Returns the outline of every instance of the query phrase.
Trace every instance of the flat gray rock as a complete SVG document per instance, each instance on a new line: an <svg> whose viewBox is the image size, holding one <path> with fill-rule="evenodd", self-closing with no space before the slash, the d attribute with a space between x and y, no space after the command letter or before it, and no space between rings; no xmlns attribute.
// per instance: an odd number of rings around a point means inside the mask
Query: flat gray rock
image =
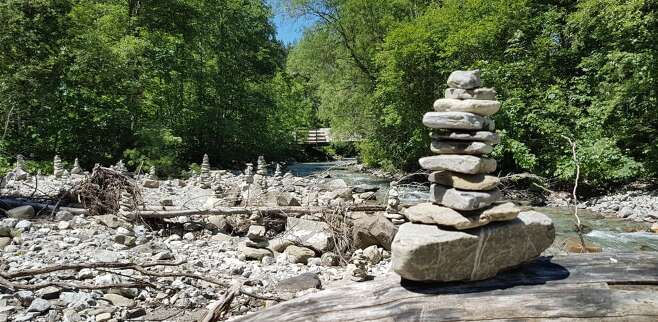
<svg viewBox="0 0 658 322"><path fill-rule="evenodd" d="M31 219L35 217L35 211L33 207L29 205L23 205L25 206L21 206L14 208L13 208L7 211L7 215L11 218L22 219Z"/></svg>
<svg viewBox="0 0 658 322"><path fill-rule="evenodd" d="M466 211L482 209L501 199L501 192L497 189L486 191L467 191L451 188L436 184L432 184L430 188L430 201L453 209Z"/></svg>
<svg viewBox="0 0 658 322"><path fill-rule="evenodd" d="M484 190L490 190L495 189L498 185L500 180L497 176L481 174L464 174L447 171L436 171L428 175L428 181L455 188L465 190L473 190L477 191Z"/></svg>
<svg viewBox="0 0 658 322"><path fill-rule="evenodd" d="M477 130L493 131L495 127L494 121L488 118L471 113L465 112L428 112L423 117L422 121L425 126L434 129L447 129L470 130Z"/></svg>
<svg viewBox="0 0 658 322"><path fill-rule="evenodd" d="M449 131L444 132L440 131L433 131L430 135L431 139L446 140L475 141L485 142L491 145L495 145L500 143L500 138L497 133L488 131Z"/></svg>
<svg viewBox="0 0 658 322"><path fill-rule="evenodd" d="M358 249L364 249L370 246L374 245L382 247L387 250L390 250L391 243L397 231L397 227L383 216L377 215L367 215L358 219L353 222L352 237L353 242L352 246Z"/></svg>
<svg viewBox="0 0 658 322"><path fill-rule="evenodd" d="M474 141L470 142L466 141L456 141L433 140L430 145L430 149L433 153L440 154L458 154L479 155L488 154L493 151L493 146L490 145L483 142Z"/></svg>
<svg viewBox="0 0 658 322"><path fill-rule="evenodd" d="M417 281L470 281L490 278L502 271L510 269L537 257L552 244L555 237L555 230L550 217L535 211L521 212L515 220L494 223L474 229L463 231L444 230L434 225L408 223L401 225L392 245L392 267L395 272L405 279Z"/></svg>
<svg viewBox="0 0 658 322"><path fill-rule="evenodd" d="M334 247L331 233L331 229L327 223L319 221L314 221L300 218L288 217L286 224L287 235L286 238L294 241L302 246L309 247L318 251L323 252L329 251Z"/></svg>
<svg viewBox="0 0 658 322"><path fill-rule="evenodd" d="M497 221L506 221L515 219L520 211L520 209L514 203L508 202L509 203L497 204L480 211L468 212L458 212L449 208L430 203L424 203L418 204L406 209L405 214L410 222L417 223L445 226L460 230L470 229L482 226Z"/></svg>
<svg viewBox="0 0 658 322"><path fill-rule="evenodd" d="M481 158L481 157L466 155L451 155L447 154L445 155L440 155L424 157L419 159L420 166L424 169L434 171L443 170L447 170L460 173L471 174L490 173L496 170L497 163L495 159Z"/></svg>
<svg viewBox="0 0 658 322"><path fill-rule="evenodd" d="M458 99L442 98L443 99L438 99L434 102L433 107L434 111L439 112L468 112L483 116L489 116L498 112L501 106L500 102L492 100L475 100L471 99L463 100Z"/></svg>
<svg viewBox="0 0 658 322"><path fill-rule="evenodd" d="M310 273L305 273L289 278L282 280L278 282L276 288L281 291L291 292L295 292L302 291L308 289L314 288L319 289L321 288L321 281L317 274L309 272Z"/></svg>
<svg viewBox="0 0 658 322"><path fill-rule="evenodd" d="M471 89L451 88L447 88L444 93L445 98L462 99L467 99L490 100L495 100L496 96L496 91L492 88L481 88Z"/></svg>
<svg viewBox="0 0 658 322"><path fill-rule="evenodd" d="M471 89L477 88L481 86L480 70L475 70L469 71L455 71L450 74L447 81L447 85L452 88Z"/></svg>

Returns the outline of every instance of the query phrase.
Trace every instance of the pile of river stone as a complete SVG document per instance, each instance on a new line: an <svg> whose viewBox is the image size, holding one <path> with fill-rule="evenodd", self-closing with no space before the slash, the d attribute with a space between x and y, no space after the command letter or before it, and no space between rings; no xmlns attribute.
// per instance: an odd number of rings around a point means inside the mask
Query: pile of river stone
<svg viewBox="0 0 658 322"><path fill-rule="evenodd" d="M500 103L495 100L496 92L491 88L481 88L480 70L470 71L455 71L449 76L445 98L434 101L434 112L425 113L422 124L433 130L431 151L437 155L422 158L418 161L424 169L434 171L428 176L431 183L430 203L424 203L408 208L404 213L411 222L401 225L392 245L393 270L406 279L420 281L448 281L479 280L493 277L499 272L535 258L552 243L555 235L553 224L547 216L534 211L521 212L520 208L510 202L499 202L501 194L497 187L499 180L495 175L489 175L496 170L496 160L486 157L500 140L494 129L494 122L489 117L500 110Z"/></svg>

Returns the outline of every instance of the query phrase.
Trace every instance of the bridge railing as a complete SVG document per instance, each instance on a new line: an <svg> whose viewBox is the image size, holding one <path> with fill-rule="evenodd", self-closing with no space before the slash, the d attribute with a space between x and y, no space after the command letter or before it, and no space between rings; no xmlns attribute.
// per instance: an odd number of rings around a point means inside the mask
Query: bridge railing
<svg viewBox="0 0 658 322"><path fill-rule="evenodd" d="M298 129L295 134L298 144L326 144L331 143L331 128L320 128L318 129Z"/></svg>

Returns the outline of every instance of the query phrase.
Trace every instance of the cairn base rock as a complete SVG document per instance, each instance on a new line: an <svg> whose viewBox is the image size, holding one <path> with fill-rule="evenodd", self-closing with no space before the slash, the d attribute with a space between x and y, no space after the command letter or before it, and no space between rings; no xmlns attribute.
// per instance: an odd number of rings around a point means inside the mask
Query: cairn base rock
<svg viewBox="0 0 658 322"><path fill-rule="evenodd" d="M552 244L555 237L555 229L550 218L543 214L535 211L527 211L519 214L517 218L511 221L499 222L466 231L445 230L433 225L428 225L408 223L401 225L392 245L392 266L394 271L405 279L416 281L472 281L490 278L502 271L516 267L537 257Z"/></svg>

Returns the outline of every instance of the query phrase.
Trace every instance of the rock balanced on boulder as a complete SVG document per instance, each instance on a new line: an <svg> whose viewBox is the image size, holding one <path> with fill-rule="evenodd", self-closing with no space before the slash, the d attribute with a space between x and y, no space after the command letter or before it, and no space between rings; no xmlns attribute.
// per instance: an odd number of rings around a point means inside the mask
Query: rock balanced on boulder
<svg viewBox="0 0 658 322"><path fill-rule="evenodd" d="M430 150L436 155L419 159L422 168L432 171L428 178L431 183L429 203L423 203L406 209L405 214L410 222L401 226L392 244L393 270L405 279L417 281L454 281L479 280L493 277L500 271L514 267L537 257L552 244L555 233L551 220L543 214L533 211L524 212L512 202L500 202L501 194L497 188L499 177L489 174L496 170L496 160L486 157L500 140L494 129L494 122L488 117L499 111L501 104L495 100L496 92L491 88L481 88L480 70L470 71L454 71L449 78L445 98L436 100L433 107L434 111L426 113L423 118L423 124L432 129Z"/></svg>

